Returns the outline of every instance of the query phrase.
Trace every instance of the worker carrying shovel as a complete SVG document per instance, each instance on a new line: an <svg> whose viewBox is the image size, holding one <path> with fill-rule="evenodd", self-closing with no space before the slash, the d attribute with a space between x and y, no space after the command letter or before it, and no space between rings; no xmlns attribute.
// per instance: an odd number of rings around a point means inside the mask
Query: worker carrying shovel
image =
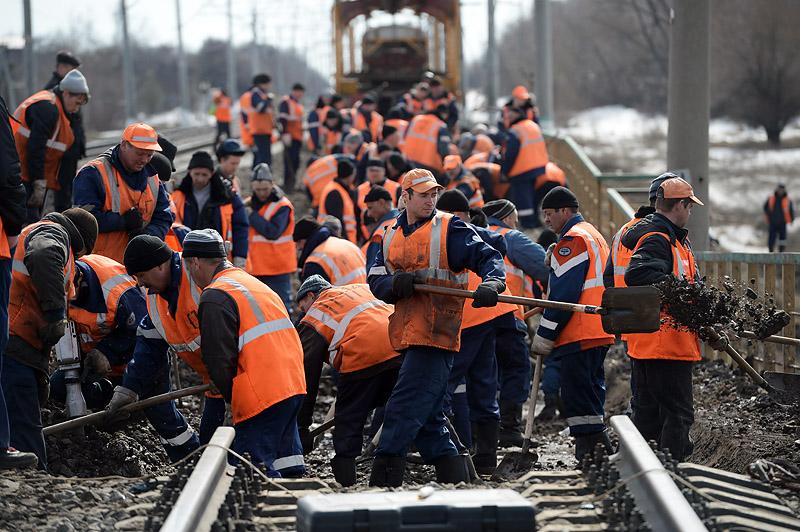
<svg viewBox="0 0 800 532"><path fill-rule="evenodd" d="M610 453L611 447L604 420L605 385L603 364L609 346L614 343L614 336L604 331L600 317L595 315L567 312L548 308L544 312L532 346L533 351L540 356L557 355L561 358L561 394L564 404L564 414L575 442L575 456L579 461L599 443ZM608 244L594 226L584 220L580 213L578 200L571 191L563 187L555 187L543 198L542 207L545 223L560 236L550 257L549 296L551 300L600 306L604 290L602 274L609 252Z"/></svg>
<svg viewBox="0 0 800 532"><path fill-rule="evenodd" d="M652 333L628 335L628 353L632 360L633 422L646 440L655 440L662 449L668 449L676 460L682 461L693 452L689 432L694 420L692 380L692 364L701 360L698 336L695 332L677 329L672 323L662 321L660 330ZM665 180L656 191L655 211L630 229L622 238L622 244L633 252L624 280L628 286L655 285L670 275L696 282L699 278L686 227L694 205L703 205L686 181L678 177Z"/></svg>

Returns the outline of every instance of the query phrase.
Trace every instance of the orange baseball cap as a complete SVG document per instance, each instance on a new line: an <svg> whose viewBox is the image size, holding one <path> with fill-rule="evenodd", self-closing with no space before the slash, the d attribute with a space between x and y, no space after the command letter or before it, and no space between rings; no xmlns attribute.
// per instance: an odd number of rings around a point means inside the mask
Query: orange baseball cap
<svg viewBox="0 0 800 532"><path fill-rule="evenodd" d="M126 141L137 148L161 152L162 150L158 142L158 135L154 128L144 123L132 123L126 127L122 136L122 140Z"/></svg>
<svg viewBox="0 0 800 532"><path fill-rule="evenodd" d="M512 96L517 99L526 100L530 97L530 95L526 87L522 85L517 85L519 86L514 87L512 91Z"/></svg>
<svg viewBox="0 0 800 532"><path fill-rule="evenodd" d="M444 157L443 166L444 171L452 170L458 167L462 164L462 158L458 155L448 155Z"/></svg>
<svg viewBox="0 0 800 532"><path fill-rule="evenodd" d="M416 168L409 171L403 175L401 180L403 190L411 189L417 192L423 193L435 188L443 188L436 180L432 173L428 170Z"/></svg>
<svg viewBox="0 0 800 532"><path fill-rule="evenodd" d="M665 180L660 186L663 191L663 197L666 199L688 199L699 205L705 205L693 194L693 190L691 186L688 182L681 178L676 177Z"/></svg>

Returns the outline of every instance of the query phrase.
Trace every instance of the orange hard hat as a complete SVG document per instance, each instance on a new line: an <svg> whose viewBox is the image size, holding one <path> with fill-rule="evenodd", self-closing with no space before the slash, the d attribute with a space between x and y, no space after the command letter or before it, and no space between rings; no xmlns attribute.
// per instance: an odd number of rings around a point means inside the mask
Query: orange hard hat
<svg viewBox="0 0 800 532"><path fill-rule="evenodd" d="M522 85L517 85L519 86L514 87L512 91L512 97L522 100L527 100L530 96L530 95L526 87Z"/></svg>
<svg viewBox="0 0 800 532"><path fill-rule="evenodd" d="M144 123L132 123L126 127L122 135L122 140L126 141L137 148L154 151L163 151L158 143L158 135L154 128Z"/></svg>
<svg viewBox="0 0 800 532"><path fill-rule="evenodd" d="M693 190L690 184L681 178L669 178L661 184L660 187L663 191L663 197L666 199L688 199L699 205L705 205L694 195Z"/></svg>
<svg viewBox="0 0 800 532"><path fill-rule="evenodd" d="M423 193L435 188L443 188L436 180L431 172L427 170L416 168L418 169L413 169L404 174L401 179L403 190L411 189L417 192Z"/></svg>

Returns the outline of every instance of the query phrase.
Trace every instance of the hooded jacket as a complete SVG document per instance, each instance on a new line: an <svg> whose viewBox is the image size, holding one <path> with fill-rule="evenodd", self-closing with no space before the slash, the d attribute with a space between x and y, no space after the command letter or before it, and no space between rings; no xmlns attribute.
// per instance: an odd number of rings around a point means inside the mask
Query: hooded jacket
<svg viewBox="0 0 800 532"><path fill-rule="evenodd" d="M652 235L644 240L633 255L625 275L625 283L629 286L640 286L656 284L673 273L673 254L670 243L665 239L657 235ZM692 248L688 239L688 231L677 226L659 212L647 216L627 231L621 241L624 246L633 250L643 235L649 232L660 232L670 236L670 242L680 241L685 247Z"/></svg>

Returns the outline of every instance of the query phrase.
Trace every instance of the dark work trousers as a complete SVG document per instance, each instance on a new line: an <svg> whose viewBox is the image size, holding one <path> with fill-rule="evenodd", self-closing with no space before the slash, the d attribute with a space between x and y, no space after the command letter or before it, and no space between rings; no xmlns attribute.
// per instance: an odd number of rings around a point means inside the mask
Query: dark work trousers
<svg viewBox="0 0 800 532"><path fill-rule="evenodd" d="M217 133L215 143L215 145L226 139L230 138L230 122L216 121L217 129Z"/></svg>
<svg viewBox="0 0 800 532"><path fill-rule="evenodd" d="M536 195L534 187L535 177L529 174L524 174L510 178L509 199L513 202L517 209L520 222L523 228L532 228L539 227L541 224L536 215Z"/></svg>
<svg viewBox="0 0 800 532"><path fill-rule="evenodd" d="M302 141L298 140L292 139L288 148L284 145L283 161L284 165L284 178L283 187L286 192L292 192L295 187L295 176L300 164L300 154L302 146Z"/></svg>
<svg viewBox="0 0 800 532"><path fill-rule="evenodd" d="M654 440L663 449L669 449L674 459L681 461L690 453L689 431L694 421L692 377L693 362L673 360L655 360L632 359L632 379L635 383L633 402L633 422L646 441Z"/></svg>
<svg viewBox="0 0 800 532"><path fill-rule="evenodd" d="M77 170L78 159L68 159L66 155L62 160L59 170L58 179L60 190L50 192L54 194L54 208L56 212L61 212L72 207L72 195L73 183Z"/></svg>
<svg viewBox="0 0 800 532"><path fill-rule="evenodd" d="M451 439L445 423L443 408L450 373L453 366L454 352L429 346L411 346L404 351L404 359L394 388L385 408L383 429L376 451L376 455L405 457L409 444L414 443L425 461L430 463L444 456L454 456L458 454L457 450Z"/></svg>
<svg viewBox="0 0 800 532"><path fill-rule="evenodd" d="M253 162L253 167L261 163L266 163L271 166L272 165L271 142L271 134L253 134L253 140L255 147L253 154L254 159Z"/></svg>
<svg viewBox="0 0 800 532"><path fill-rule="evenodd" d="M279 296L283 302L290 317L291 318L293 314L293 299L291 281L292 274L281 274L279 275L257 276L258 280L265 284Z"/></svg>
<svg viewBox="0 0 800 532"><path fill-rule="evenodd" d="M374 409L384 406L389 399L399 374L400 367L392 367L366 378L354 379L348 379L343 376L339 379L335 413L335 427L333 433L333 442L336 456L347 458L355 458L361 454L363 440L364 426L369 413Z"/></svg>
<svg viewBox="0 0 800 532"><path fill-rule="evenodd" d="M303 402L304 394L290 397L274 404L252 417L234 424L236 433L231 449L240 454L249 453L254 463L263 463L267 468L268 475L275 477L301 477L305 470L301 440L298 433L297 417ZM238 458L228 459L233 466L237 463Z"/></svg>
<svg viewBox="0 0 800 532"><path fill-rule="evenodd" d="M468 446L471 441L471 423L478 423L499 420L499 410L497 400L497 360L495 354L495 327L493 320L461 330L461 349L454 357L453 368L450 375L445 402L445 412L454 414L454 426L463 445ZM460 409L454 409L452 405L454 395L459 389L463 385L468 407L468 418L465 419L457 413Z"/></svg>
<svg viewBox="0 0 800 532"><path fill-rule="evenodd" d="M12 258L0 259L0 450L10 447L10 437L9 420L6 402L4 397L2 384L3 364L5 357L5 351L8 340L8 308L10 291ZM11 252L12 256L14 252L12 248Z"/></svg>
<svg viewBox="0 0 800 532"><path fill-rule="evenodd" d="M204 405L199 427L199 441L200 445L204 445L208 443L218 427L223 426L225 419L225 400L221 397L211 397L207 395L204 398Z"/></svg>
<svg viewBox="0 0 800 532"><path fill-rule="evenodd" d="M778 252L784 252L786 247L787 229L786 224L775 224L769 223L768 246L770 252L774 251L777 243Z"/></svg>
<svg viewBox="0 0 800 532"><path fill-rule="evenodd" d="M529 355L529 348L526 342L528 332L525 322L514 317L509 317L504 315L495 319L495 350L498 364L499 394L499 401L521 405L526 401L530 392L531 382L531 363Z"/></svg>
<svg viewBox="0 0 800 532"><path fill-rule="evenodd" d="M22 451L35 453L38 459L40 469L47 470L47 454L42 429L39 399L39 386L36 374L37 370L3 354L2 371L0 379L7 409L10 434L10 446Z"/></svg>
<svg viewBox="0 0 800 532"><path fill-rule="evenodd" d="M572 436L580 436L605 431L604 416L604 406L606 390L604 375L604 362L609 346L605 345L591 348L578 352L566 353L561 356L561 396L564 408L562 413L566 418Z"/></svg>
<svg viewBox="0 0 800 532"><path fill-rule="evenodd" d="M553 353L544 358L542 371L541 386L542 392L545 396L550 395L559 395L561 387L561 355L556 350Z"/></svg>

